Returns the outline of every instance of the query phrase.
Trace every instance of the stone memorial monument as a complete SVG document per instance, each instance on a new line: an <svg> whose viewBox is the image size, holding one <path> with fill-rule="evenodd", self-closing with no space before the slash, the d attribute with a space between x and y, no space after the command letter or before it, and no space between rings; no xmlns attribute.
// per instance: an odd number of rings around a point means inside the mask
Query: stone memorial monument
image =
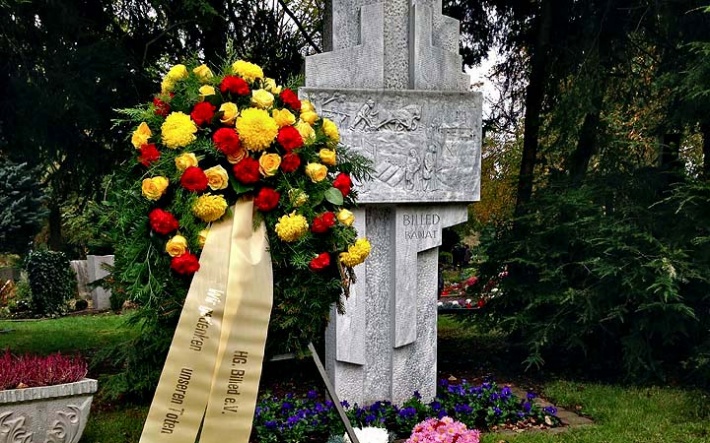
<svg viewBox="0 0 710 443"><path fill-rule="evenodd" d="M398 404L411 397L415 389L427 400L434 397L436 388L436 346L438 247L441 243L442 229L467 221L467 203L479 200L482 95L469 90L470 78L462 72L457 21L442 15L442 0L332 0L332 51L306 58L306 87L299 90L302 98L311 100L321 115L332 119L340 129L342 143L371 159L374 170L373 180L359 186L360 207L355 213L358 233L372 241L372 256L357 270L358 278L345 305L346 315L333 314L326 338L326 366L339 398L362 405L386 398Z"/></svg>
<svg viewBox="0 0 710 443"><path fill-rule="evenodd" d="M109 255L103 256L87 255L87 262L88 280L90 284L102 279L110 274L110 268L114 263L114 255ZM110 289L105 289L99 285L91 290L92 305L94 310L101 311L109 310L111 307L110 301L111 293Z"/></svg>

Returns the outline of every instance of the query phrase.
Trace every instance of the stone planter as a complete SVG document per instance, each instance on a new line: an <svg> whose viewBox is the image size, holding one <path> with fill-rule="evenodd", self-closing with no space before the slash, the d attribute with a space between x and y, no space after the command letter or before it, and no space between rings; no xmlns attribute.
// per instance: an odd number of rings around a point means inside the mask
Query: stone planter
<svg viewBox="0 0 710 443"><path fill-rule="evenodd" d="M85 379L78 382L45 387L18 389L0 391L0 443L78 443L87 422L93 395L97 389L97 381L92 379Z"/></svg>

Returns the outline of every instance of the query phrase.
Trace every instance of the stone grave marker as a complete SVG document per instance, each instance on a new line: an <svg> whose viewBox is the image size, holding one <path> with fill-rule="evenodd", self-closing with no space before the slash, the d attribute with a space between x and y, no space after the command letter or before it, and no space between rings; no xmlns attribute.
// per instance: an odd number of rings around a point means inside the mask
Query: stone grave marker
<svg viewBox="0 0 710 443"><path fill-rule="evenodd" d="M438 257L442 229L467 221L467 203L479 200L482 95L469 90L470 78L462 72L458 48L458 21L442 15L442 0L420 0L413 4L408 0L332 0L332 51L306 58L306 87L299 90L302 98L311 100L321 115L332 119L340 129L342 143L373 160L374 179L358 186L360 207L355 213L358 233L369 238L373 246L370 258L357 269L358 280L345 304L346 315L333 314L326 336L326 366L340 398L361 405L386 398L398 404L411 397L415 389L427 400L434 397L436 388L436 316Z"/></svg>
<svg viewBox="0 0 710 443"><path fill-rule="evenodd" d="M107 276L111 272L104 268L107 266L113 266L114 262L114 256L110 255L104 256L88 255L87 260L88 282L92 283ZM99 286L91 290L92 301L94 310L102 311L111 309L110 301L111 291Z"/></svg>

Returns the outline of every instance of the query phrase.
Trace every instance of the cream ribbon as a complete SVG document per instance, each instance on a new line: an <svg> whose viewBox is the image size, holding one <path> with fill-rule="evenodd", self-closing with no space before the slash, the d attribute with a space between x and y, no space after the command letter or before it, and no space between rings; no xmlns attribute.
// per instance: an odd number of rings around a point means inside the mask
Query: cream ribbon
<svg viewBox="0 0 710 443"><path fill-rule="evenodd" d="M273 293L273 279L264 223L256 230L252 229L253 201L240 201L235 205L232 218L228 217L212 225L200 258L200 270L194 275L139 443L194 443L202 423L200 443L221 443L227 437L236 443L247 443L252 424L257 395Z"/></svg>

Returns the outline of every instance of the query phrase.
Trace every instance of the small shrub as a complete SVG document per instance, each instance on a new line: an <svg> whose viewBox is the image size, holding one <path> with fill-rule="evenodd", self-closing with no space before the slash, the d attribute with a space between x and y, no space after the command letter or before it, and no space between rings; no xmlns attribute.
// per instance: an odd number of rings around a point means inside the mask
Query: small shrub
<svg viewBox="0 0 710 443"><path fill-rule="evenodd" d="M68 300L73 297L76 286L76 277L65 254L61 252L49 251L32 251L27 255L26 265L31 291L31 305L35 314L44 316L66 313Z"/></svg>
<svg viewBox="0 0 710 443"><path fill-rule="evenodd" d="M87 363L79 357L68 357L58 353L45 356L14 356L7 349L0 359L0 390L33 387L49 386L79 381L87 375Z"/></svg>

